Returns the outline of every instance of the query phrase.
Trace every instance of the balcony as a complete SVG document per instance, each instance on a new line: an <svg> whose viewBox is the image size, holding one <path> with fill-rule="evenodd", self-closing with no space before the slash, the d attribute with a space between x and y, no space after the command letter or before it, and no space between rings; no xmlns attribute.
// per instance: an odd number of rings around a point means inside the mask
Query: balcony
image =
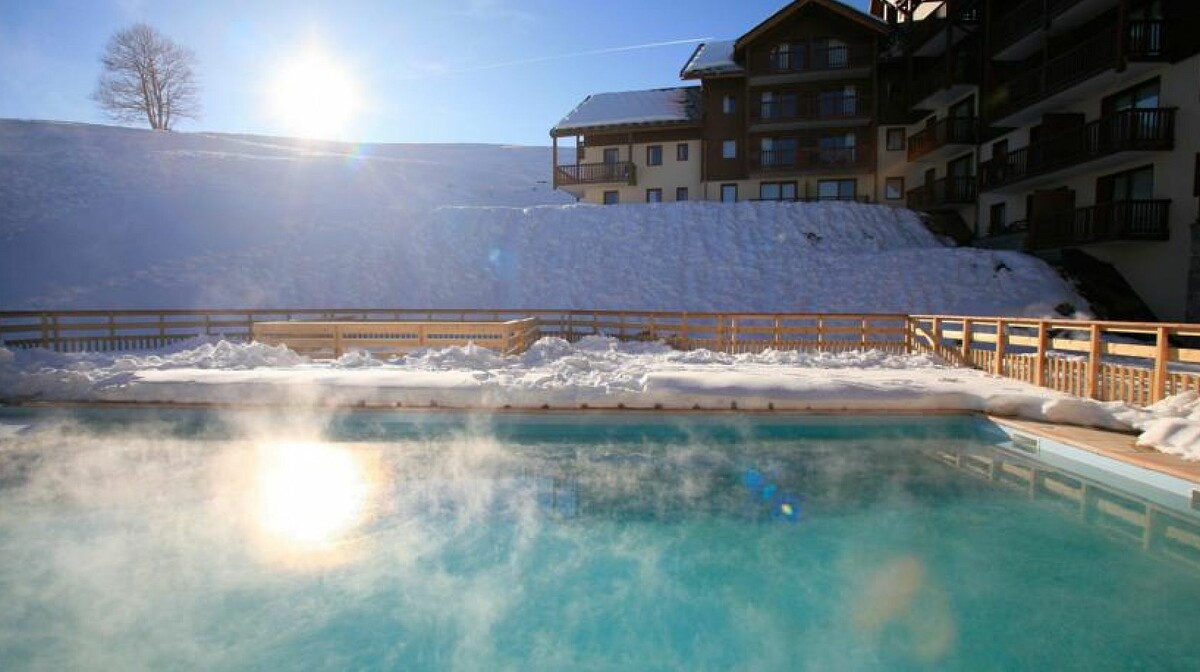
<svg viewBox="0 0 1200 672"><path fill-rule="evenodd" d="M973 204L976 198L976 179L972 176L952 176L939 179L923 186L912 189L907 192L906 204L908 208L915 210L931 210L953 208Z"/></svg>
<svg viewBox="0 0 1200 672"><path fill-rule="evenodd" d="M1022 60L1034 54L1039 49L1044 38L1043 32L1058 34L1084 24L1117 4L1117 0L1025 0L1024 2L1012 3L1012 7L995 22L996 27L992 34L993 58L1004 61Z"/></svg>
<svg viewBox="0 0 1200 672"><path fill-rule="evenodd" d="M581 185L604 184L613 184L636 185L636 166L631 162L614 162L612 163L587 163L555 166L554 175L554 187Z"/></svg>
<svg viewBox="0 0 1200 672"><path fill-rule="evenodd" d="M907 25L908 33L905 38L916 57L938 56L944 52L948 43L953 46L972 33L979 23L982 12L979 0L944 0L930 16Z"/></svg>
<svg viewBox="0 0 1200 672"><path fill-rule="evenodd" d="M834 126L861 125L869 123L872 115L872 109L868 97L853 94L808 92L796 95L785 94L751 107L751 124L765 130L769 128L816 128Z"/></svg>
<svg viewBox="0 0 1200 672"><path fill-rule="evenodd" d="M1067 132L980 163L979 170L981 191L996 191L1034 178L1051 176L1065 170L1106 157L1126 152L1146 152L1171 150L1174 146L1176 109L1171 108L1125 110L1093 121Z"/></svg>
<svg viewBox="0 0 1200 672"><path fill-rule="evenodd" d="M913 108L930 110L946 106L972 93L979 83L978 47L957 49L949 55L938 60L926 61L926 65L914 79L912 86Z"/></svg>
<svg viewBox="0 0 1200 672"><path fill-rule="evenodd" d="M978 141L979 120L972 117L947 117L938 121L933 125L913 135L908 139L907 156L909 161L922 160L928 162L941 160L947 152L938 150L946 149L948 151L958 145L976 145Z"/></svg>
<svg viewBox="0 0 1200 672"><path fill-rule="evenodd" d="M1043 250L1090 244L1119 241L1166 241L1169 236L1169 199L1163 200L1131 200L1105 203L1079 208L1062 216L1031 220L1025 247L1030 250Z"/></svg>
<svg viewBox="0 0 1200 672"><path fill-rule="evenodd" d="M752 86L784 82L842 79L868 76L877 59L871 44L830 44L827 40L787 44L784 48L753 54L750 59L751 77L749 82Z"/></svg>
<svg viewBox="0 0 1200 672"><path fill-rule="evenodd" d="M1032 123L1044 112L1063 103L1099 95L1119 82L1114 69L1118 62L1118 40L1115 30L1105 30L1087 39L1074 48L1024 72L999 85L995 101L990 107L990 123L994 126L1018 126ZM1125 58L1128 64L1125 75L1134 75L1147 68L1146 63L1162 59L1164 52L1164 24L1160 21L1133 21L1129 24Z"/></svg>
<svg viewBox="0 0 1200 672"><path fill-rule="evenodd" d="M760 173L811 173L846 174L869 172L874 170L875 151L871 146L832 148L823 149L813 148L771 150L754 153L750 157L752 171Z"/></svg>

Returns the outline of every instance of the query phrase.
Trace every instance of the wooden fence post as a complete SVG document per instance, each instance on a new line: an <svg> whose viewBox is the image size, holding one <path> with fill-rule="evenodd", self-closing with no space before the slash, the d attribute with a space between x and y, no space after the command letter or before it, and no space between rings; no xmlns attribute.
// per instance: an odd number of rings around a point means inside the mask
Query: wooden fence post
<svg viewBox="0 0 1200 672"><path fill-rule="evenodd" d="M1039 320L1037 336L1038 340L1034 374L1034 384L1041 387L1046 387L1045 375L1046 359L1048 340L1047 325L1044 320Z"/></svg>
<svg viewBox="0 0 1200 672"><path fill-rule="evenodd" d="M972 321L965 317L962 322L962 335L961 352L964 361L970 363L970 357L972 329Z"/></svg>
<svg viewBox="0 0 1200 672"><path fill-rule="evenodd" d="M1090 332L1086 386L1086 398L1099 399L1099 376L1101 360L1101 335L1100 326L1093 323L1090 327Z"/></svg>
<svg viewBox="0 0 1200 672"><path fill-rule="evenodd" d="M933 352L939 356L942 356L941 347L941 328L942 330L941 318L937 317L932 318L930 337L933 341L931 345Z"/></svg>
<svg viewBox="0 0 1200 672"><path fill-rule="evenodd" d="M996 359L993 370L994 374L1000 376L1004 376L1004 360L1006 348L1006 322L1002 319L997 319L996 324Z"/></svg>
<svg viewBox="0 0 1200 672"><path fill-rule="evenodd" d="M904 346L907 354L912 354L914 349L913 337L915 329L914 318L910 315L906 315L904 325Z"/></svg>
<svg viewBox="0 0 1200 672"><path fill-rule="evenodd" d="M1151 394L1151 403L1156 403L1162 400L1166 393L1167 381L1169 374L1168 366L1170 346L1167 327L1157 327L1157 339L1155 355L1155 366L1153 374Z"/></svg>

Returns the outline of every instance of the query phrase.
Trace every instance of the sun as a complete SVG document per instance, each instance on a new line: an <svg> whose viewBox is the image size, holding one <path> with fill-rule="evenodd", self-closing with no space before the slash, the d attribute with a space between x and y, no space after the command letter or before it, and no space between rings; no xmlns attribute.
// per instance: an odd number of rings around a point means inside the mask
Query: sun
<svg viewBox="0 0 1200 672"><path fill-rule="evenodd" d="M271 115L286 133L312 139L343 139L351 131L362 104L359 86L347 68L321 49L311 47L282 63L271 80L268 96Z"/></svg>

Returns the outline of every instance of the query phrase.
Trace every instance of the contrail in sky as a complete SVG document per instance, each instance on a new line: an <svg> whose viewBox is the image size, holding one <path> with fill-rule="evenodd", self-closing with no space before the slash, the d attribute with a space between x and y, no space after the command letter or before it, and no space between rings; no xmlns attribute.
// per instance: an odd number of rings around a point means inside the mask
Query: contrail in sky
<svg viewBox="0 0 1200 672"><path fill-rule="evenodd" d="M494 63L467 68L436 71L410 77L405 79L416 79L436 76L475 72L579 57L632 51L678 45L699 43L711 40L709 37L672 40L597 49Z"/></svg>

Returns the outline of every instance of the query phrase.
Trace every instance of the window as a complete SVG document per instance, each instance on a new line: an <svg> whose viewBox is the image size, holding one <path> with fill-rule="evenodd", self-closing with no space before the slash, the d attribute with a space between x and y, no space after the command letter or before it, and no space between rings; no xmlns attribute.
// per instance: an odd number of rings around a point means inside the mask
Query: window
<svg viewBox="0 0 1200 672"><path fill-rule="evenodd" d="M606 164L616 164L619 159L619 148L606 148L603 152L603 162Z"/></svg>
<svg viewBox="0 0 1200 672"><path fill-rule="evenodd" d="M796 162L796 138L777 138L765 137L760 139L760 163L764 166L794 166Z"/></svg>
<svg viewBox="0 0 1200 672"><path fill-rule="evenodd" d="M686 162L689 158L689 145L686 143L681 143L677 145L676 152L676 160L680 162Z"/></svg>
<svg viewBox="0 0 1200 672"><path fill-rule="evenodd" d="M1149 200L1154 198L1154 179L1153 166L1146 166L1141 168L1099 178L1097 182L1097 203L1103 203L1136 200Z"/></svg>
<svg viewBox="0 0 1200 672"><path fill-rule="evenodd" d="M796 200L797 188L796 182L764 182L760 184L759 200L776 201L781 200L792 201Z"/></svg>
<svg viewBox="0 0 1200 672"><path fill-rule="evenodd" d="M1102 102L1102 109L1105 114L1131 109L1151 109L1160 107L1160 81L1157 77L1105 98Z"/></svg>
<svg viewBox="0 0 1200 672"><path fill-rule="evenodd" d="M819 92L817 100L819 116L823 118L831 118L850 117L855 115L857 111L857 86L848 84L840 89L832 89Z"/></svg>
<svg viewBox="0 0 1200 672"><path fill-rule="evenodd" d="M736 184L721 184L721 202L726 203L732 203L737 201L737 193L738 189Z"/></svg>
<svg viewBox="0 0 1200 672"><path fill-rule="evenodd" d="M722 97L722 111L726 114L733 114L736 110L736 97L727 94Z"/></svg>
<svg viewBox="0 0 1200 672"><path fill-rule="evenodd" d="M603 203L607 205L619 204L619 191L605 191L603 194Z"/></svg>
<svg viewBox="0 0 1200 672"><path fill-rule="evenodd" d="M657 166L662 165L663 156L662 155L662 145L649 145L646 149L646 164L649 166Z"/></svg>
<svg viewBox="0 0 1200 672"><path fill-rule="evenodd" d="M885 192L884 197L888 200L898 200L903 198L904 194L904 177L888 177L885 182Z"/></svg>
<svg viewBox="0 0 1200 672"><path fill-rule="evenodd" d="M904 128L888 128L886 134L886 149L889 151L900 151L904 150L906 141Z"/></svg>
<svg viewBox="0 0 1200 672"><path fill-rule="evenodd" d="M854 200L856 197L856 179L842 179L840 180L818 180L818 196L820 200Z"/></svg>
<svg viewBox="0 0 1200 672"><path fill-rule="evenodd" d="M787 43L782 43L773 47L770 52L770 63L771 69L778 71L786 71L792 69L791 60L792 47Z"/></svg>
<svg viewBox="0 0 1200 672"><path fill-rule="evenodd" d="M989 211L989 234L995 235L1004 231L1007 225L1006 218L1006 204L1002 202L991 204Z"/></svg>
<svg viewBox="0 0 1200 672"><path fill-rule="evenodd" d="M675 200L679 202L689 201L689 192L687 187L677 187L675 194Z"/></svg>
<svg viewBox="0 0 1200 672"><path fill-rule="evenodd" d="M840 135L823 137L818 140L819 152L818 157L822 165L833 167L843 167L857 165L856 136L853 132Z"/></svg>
<svg viewBox="0 0 1200 672"><path fill-rule="evenodd" d="M652 188L646 190L646 203L662 203L662 188Z"/></svg>
<svg viewBox="0 0 1200 672"><path fill-rule="evenodd" d="M727 159L734 159L737 155L737 144L735 140L727 140L722 143L722 158Z"/></svg>
<svg viewBox="0 0 1200 672"><path fill-rule="evenodd" d="M848 45L842 41L837 39L817 40L813 61L822 69L841 69L849 66L848 50Z"/></svg>

